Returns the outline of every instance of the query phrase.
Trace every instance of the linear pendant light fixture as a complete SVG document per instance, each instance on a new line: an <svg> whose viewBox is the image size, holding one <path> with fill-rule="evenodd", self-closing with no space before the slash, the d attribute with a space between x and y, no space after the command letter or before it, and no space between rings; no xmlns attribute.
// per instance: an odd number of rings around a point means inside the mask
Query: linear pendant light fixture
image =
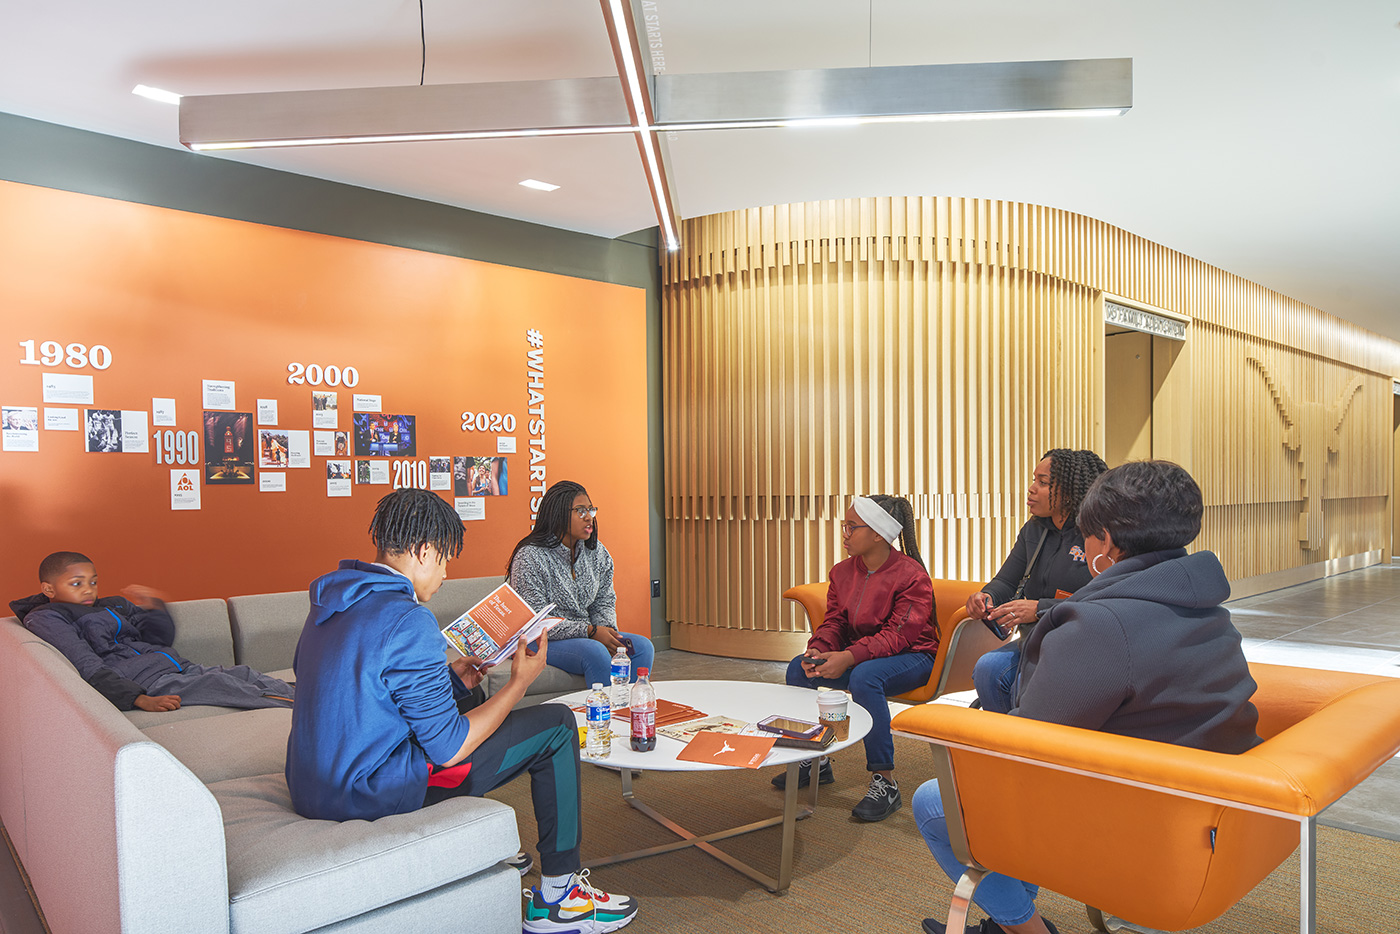
<svg viewBox="0 0 1400 934"><path fill-rule="evenodd" d="M600 0L619 77L191 96L180 98L180 142L194 151L215 151L372 143L633 133L668 251L679 247L679 228L663 133L750 128L789 128L1034 117L1118 116L1132 107L1132 62L1130 58L825 69L713 74L647 75L631 0Z"/></svg>

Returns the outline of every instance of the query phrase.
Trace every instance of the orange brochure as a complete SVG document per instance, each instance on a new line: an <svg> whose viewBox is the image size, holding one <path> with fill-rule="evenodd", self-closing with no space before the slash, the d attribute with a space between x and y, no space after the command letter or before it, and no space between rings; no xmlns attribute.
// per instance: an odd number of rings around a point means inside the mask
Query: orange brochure
<svg viewBox="0 0 1400 934"><path fill-rule="evenodd" d="M442 630L444 637L461 655L479 658L485 668L495 665L513 653L518 642L531 642L558 620L547 616L555 605L551 603L536 613L508 583L504 583Z"/></svg>
<svg viewBox="0 0 1400 934"><path fill-rule="evenodd" d="M677 754L676 759L736 767L755 769L760 766L773 746L776 738L703 731L696 734L682 751Z"/></svg>

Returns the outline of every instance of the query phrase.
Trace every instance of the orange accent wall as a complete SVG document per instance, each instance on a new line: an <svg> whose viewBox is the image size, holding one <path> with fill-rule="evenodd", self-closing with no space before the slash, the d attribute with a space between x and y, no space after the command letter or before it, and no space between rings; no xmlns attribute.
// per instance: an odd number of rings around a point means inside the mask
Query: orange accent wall
<svg viewBox="0 0 1400 934"><path fill-rule="evenodd" d="M338 392L340 430L350 429L352 393L381 394L384 412L417 416L416 457L496 455L496 434L461 431L463 410L515 415L517 453L508 454L509 494L486 500L486 520L466 522L466 549L449 567L449 577L502 574L512 546L530 527L530 418L527 408L527 328L544 334L545 403L544 465L548 482L571 478L584 484L599 507L599 534L615 558L619 620L623 629L649 633L645 297L639 289L16 184L0 182L0 331L0 405L39 408L39 452L0 452L0 515L4 516L0 593L5 601L35 592L39 559L55 550L85 551L97 562L102 594L141 582L181 599L301 589L344 557L373 558L366 532L376 501L393 487L355 484L350 498L327 497L325 457L312 456L310 469L286 468L287 492L263 493L254 485L202 485L199 511L171 511L169 469L151 453L87 453L84 432L43 430L42 372L93 375L95 408L150 411L155 396L176 399L177 430L202 433L202 379L234 380L238 411L256 413L257 399L277 399L279 428L312 431L312 389ZM105 345L113 355L109 369L22 365L22 340ZM289 362L357 368L356 388L288 384Z"/></svg>

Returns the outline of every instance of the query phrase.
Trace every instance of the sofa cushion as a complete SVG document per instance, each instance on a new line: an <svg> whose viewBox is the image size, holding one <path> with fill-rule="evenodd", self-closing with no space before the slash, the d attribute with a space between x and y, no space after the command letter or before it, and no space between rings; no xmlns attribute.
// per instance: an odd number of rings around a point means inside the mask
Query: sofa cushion
<svg viewBox="0 0 1400 934"><path fill-rule="evenodd" d="M237 778L283 772L285 767L286 751L292 712L290 708L263 708L233 712L228 716L165 723L146 728L142 731L151 739L167 749L205 784Z"/></svg>
<svg viewBox="0 0 1400 934"><path fill-rule="evenodd" d="M422 893L484 870L518 851L519 841L514 811L499 802L480 798L456 798L408 814L392 815L373 822L356 820L339 822L303 819L293 811L284 777L280 773L215 782L208 786L221 807L224 818L230 900L230 930L236 934L301 934ZM471 930L471 918L462 918L462 930Z"/></svg>
<svg viewBox="0 0 1400 934"><path fill-rule="evenodd" d="M186 705L174 711L146 711L139 708L124 712L125 717L139 729L144 730L165 724L218 717L242 712L239 708L205 705Z"/></svg>
<svg viewBox="0 0 1400 934"><path fill-rule="evenodd" d="M234 652L237 662L264 672L291 668L297 643L310 610L309 594L305 591L230 597L228 607Z"/></svg>
<svg viewBox="0 0 1400 934"><path fill-rule="evenodd" d="M487 577L446 579L427 605L434 614L440 627L445 626L478 603L504 582L504 577L499 575Z"/></svg>
<svg viewBox="0 0 1400 934"><path fill-rule="evenodd" d="M227 607L223 599L201 599L168 603L167 607L175 627L174 648L187 658L199 664L213 666L234 664L234 650Z"/></svg>

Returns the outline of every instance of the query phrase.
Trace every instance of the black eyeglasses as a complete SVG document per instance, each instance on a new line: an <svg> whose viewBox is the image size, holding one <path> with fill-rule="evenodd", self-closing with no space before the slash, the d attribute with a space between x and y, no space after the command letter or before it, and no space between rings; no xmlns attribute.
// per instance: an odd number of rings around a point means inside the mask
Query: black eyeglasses
<svg viewBox="0 0 1400 934"><path fill-rule="evenodd" d="M840 526L844 534L848 535L854 532L855 530L865 528L871 528L867 525L843 521Z"/></svg>
<svg viewBox="0 0 1400 934"><path fill-rule="evenodd" d="M572 512L580 518L594 518L599 510L596 506L578 506L572 508Z"/></svg>

